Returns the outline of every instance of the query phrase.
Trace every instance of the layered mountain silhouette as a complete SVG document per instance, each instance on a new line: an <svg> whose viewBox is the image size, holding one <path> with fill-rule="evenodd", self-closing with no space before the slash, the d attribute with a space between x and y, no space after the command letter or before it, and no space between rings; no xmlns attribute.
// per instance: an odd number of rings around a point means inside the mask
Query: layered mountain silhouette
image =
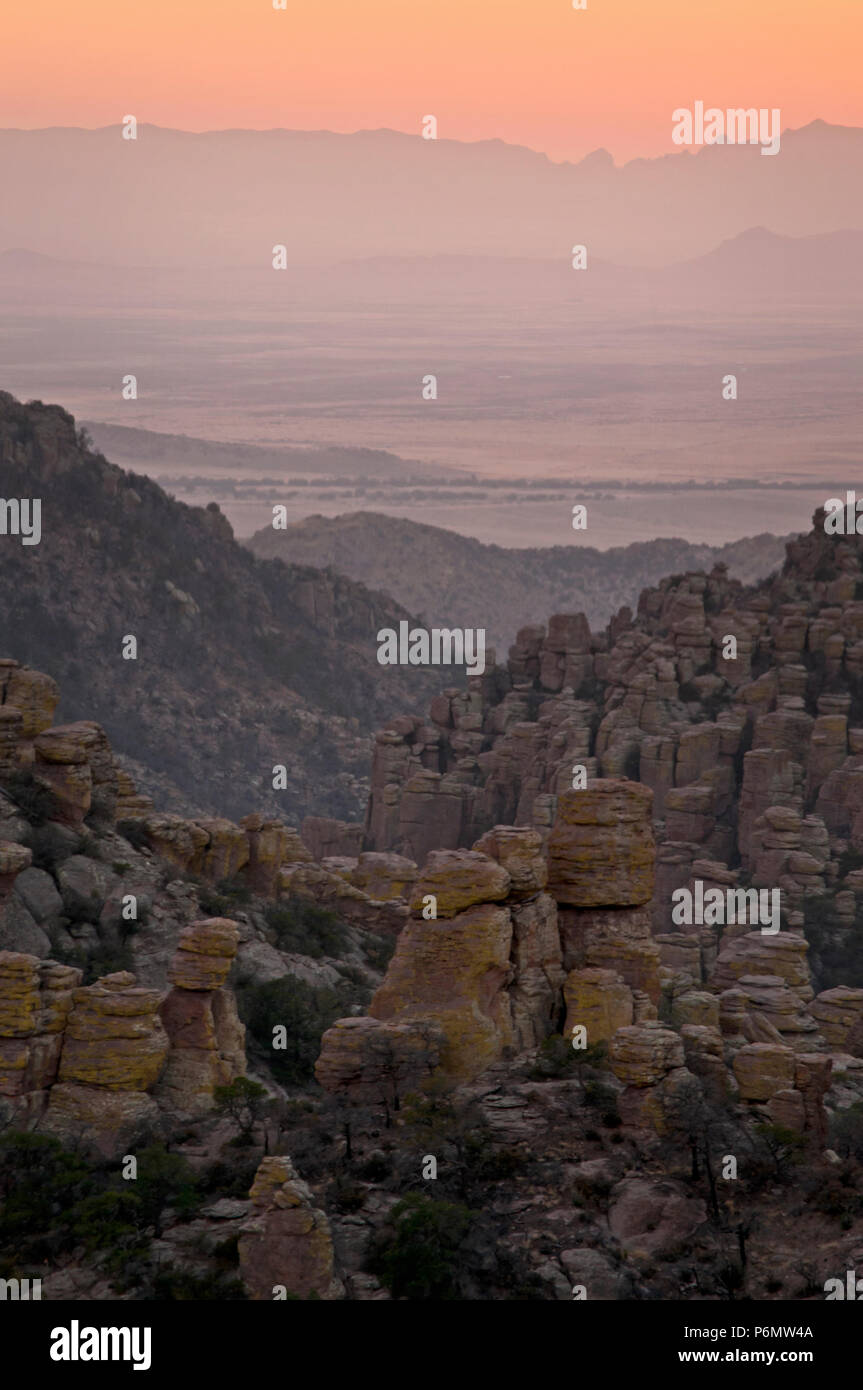
<svg viewBox="0 0 863 1390"><path fill-rule="evenodd" d="M779 156L764 160L757 146L715 146L616 165L602 152L577 163L554 163L542 154L496 140L467 143L382 130L348 133L226 130L197 134L140 124L136 140L123 140L120 125L94 130L63 128L0 131L0 181L10 195L0 211L0 246L25 248L48 255L140 266L252 266L269 264L273 244L285 244L289 264L377 256L428 255L525 256L567 261L572 243L584 243L596 257L637 265L661 265L706 253L721 241L757 226L798 237L863 227L863 130L816 121L797 131L784 130Z"/></svg>

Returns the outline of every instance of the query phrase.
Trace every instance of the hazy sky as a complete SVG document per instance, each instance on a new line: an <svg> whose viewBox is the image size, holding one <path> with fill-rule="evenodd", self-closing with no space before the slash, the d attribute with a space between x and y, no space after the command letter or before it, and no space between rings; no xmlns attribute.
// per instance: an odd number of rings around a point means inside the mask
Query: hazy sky
<svg viewBox="0 0 863 1390"><path fill-rule="evenodd" d="M32 128L55 125L104 126L132 113L140 121L195 130L238 127L350 130L385 127L417 132L424 114L438 117L440 137L467 140L498 138L544 151L555 159L579 158L600 145L618 159L671 152L671 111L700 99L713 106L780 107L784 129L819 118L838 124L863 125L863 0L588 0L587 11L574 11L571 0L287 0L287 10L273 10L272 0L148 0L139 6L119 0L42 0L6 7L0 63L0 125Z"/></svg>

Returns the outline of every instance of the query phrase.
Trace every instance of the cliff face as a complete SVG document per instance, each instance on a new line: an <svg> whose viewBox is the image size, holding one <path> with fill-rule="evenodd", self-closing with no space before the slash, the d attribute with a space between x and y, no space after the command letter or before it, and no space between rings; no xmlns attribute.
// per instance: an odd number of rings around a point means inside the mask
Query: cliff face
<svg viewBox="0 0 863 1390"><path fill-rule="evenodd" d="M6 497L41 499L40 543L31 545L10 534L0 548L0 585L16 602L4 604L0 634L5 649L53 677L62 686L64 720L96 719L166 809L241 815L254 808L295 820L305 812L355 816L365 801L369 733L385 714L420 700L433 689L425 672L397 668L383 675L376 661L375 632L407 616L397 605L349 580L301 565L257 561L238 543L216 505L198 509L177 503L147 478L119 469L91 450L66 411L36 402L26 406L0 392L0 453ZM287 768L285 791L273 791L273 767ZM126 637L137 638L137 659L123 659Z"/></svg>

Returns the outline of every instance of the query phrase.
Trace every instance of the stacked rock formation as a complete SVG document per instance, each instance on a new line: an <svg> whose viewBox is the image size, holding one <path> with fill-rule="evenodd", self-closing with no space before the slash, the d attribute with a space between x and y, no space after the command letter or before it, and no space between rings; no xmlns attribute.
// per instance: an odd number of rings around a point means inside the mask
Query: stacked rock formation
<svg viewBox="0 0 863 1390"><path fill-rule="evenodd" d="M169 1042L158 1016L161 992L137 987L134 975L124 971L106 976L89 987L74 989L65 1028L56 1084L50 1090L44 1128L66 1138L88 1138L109 1154L158 1122L158 1108L150 1093L166 1060Z"/></svg>
<svg viewBox="0 0 863 1390"><path fill-rule="evenodd" d="M233 994L223 988L237 951L238 931L234 921L216 918L197 921L183 931L168 977L174 987L159 1006L159 1015L171 1049L155 1093L158 1104L175 1115L192 1117L212 1110L214 1089L245 1074L245 1029L239 1019Z"/></svg>
<svg viewBox="0 0 863 1390"><path fill-rule="evenodd" d="M214 1088L245 1073L244 1033L232 994L223 987L237 948L237 925L221 918L196 922L182 934L170 976L175 986L170 992L140 987L130 972L114 972L83 988L80 970L22 953L0 952L0 1108L18 1124L37 1122L47 1131L67 1139L82 1139L109 1154L143 1134L160 1128L162 1115L195 1117L212 1109Z"/></svg>
<svg viewBox="0 0 863 1390"><path fill-rule="evenodd" d="M553 1028L559 1011L563 974L555 903L544 891L547 874L539 833L529 829L496 826L473 851L438 851L430 855L414 886L409 920L400 935L385 980L371 1001L369 1020L341 1020L324 1035L316 1075L325 1088L355 1093L363 1075L362 1048L379 1048L386 1037L394 1047L425 1051L427 1074L434 1070L453 1081L470 1079L507 1052L536 1046ZM431 1060L431 1050L439 1052L439 1060Z"/></svg>
<svg viewBox="0 0 863 1390"><path fill-rule="evenodd" d="M327 1215L314 1207L311 1189L299 1178L288 1157L270 1157L262 1159L250 1191L254 1213L241 1229L238 1245L241 1275L252 1300L271 1300L291 1295L304 1299L314 1295L325 1300L339 1298L344 1290L333 1274L333 1245Z"/></svg>
<svg viewBox="0 0 863 1390"><path fill-rule="evenodd" d="M365 1018L340 1019L324 1036L316 1073L324 1088L358 1099L379 1100L422 1086L432 1075L454 1087L471 1081L500 1059L533 1051L554 1031L569 1037L582 1028L587 1045L607 1044L610 1069L620 1086L619 1106L625 1124L662 1133L688 1123L700 1099L737 1100L757 1118L773 1121L823 1144L833 1062L863 1040L863 991L829 991L814 1001L803 935L786 931L768 935L734 923L718 933L704 928L653 935L654 846L649 787L611 777L556 796L557 816L549 829L495 826L472 849L432 851L415 881L409 921L399 937L394 958ZM702 860L694 866L718 886L737 878L714 861Z"/></svg>

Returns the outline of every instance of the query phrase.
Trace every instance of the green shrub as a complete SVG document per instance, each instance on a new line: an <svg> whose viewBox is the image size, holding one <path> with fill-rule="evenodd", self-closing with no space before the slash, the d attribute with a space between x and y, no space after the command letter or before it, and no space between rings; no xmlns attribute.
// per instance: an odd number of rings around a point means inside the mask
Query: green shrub
<svg viewBox="0 0 863 1390"><path fill-rule="evenodd" d="M294 896L268 907L265 912L266 922L274 933L277 946L280 950L304 955L317 959L325 956L338 958L347 950L349 939L345 926L337 915L300 896Z"/></svg>
<svg viewBox="0 0 863 1390"><path fill-rule="evenodd" d="M35 828L43 827L49 818L52 798L50 792L35 781L29 770L8 774L4 779L3 790L29 824Z"/></svg>
<svg viewBox="0 0 863 1390"><path fill-rule="evenodd" d="M247 1296L241 1279L221 1271L201 1275L169 1267L158 1272L153 1279L153 1299L160 1301L235 1301L245 1300Z"/></svg>
<svg viewBox="0 0 863 1390"><path fill-rule="evenodd" d="M294 976L287 976L255 986L243 986L238 991L239 1012L254 1041L265 1055L272 1074L280 1082L296 1085L308 1084L314 1074L314 1064L320 1052L321 1036L337 1018L344 1016L355 1001L355 986L348 982L338 989L309 986ZM280 1026L286 1029L286 1048L273 1048L274 1028Z"/></svg>
<svg viewBox="0 0 863 1390"><path fill-rule="evenodd" d="M381 973L385 973L394 953L397 939L393 937L370 934L363 936L362 949L366 959L370 966Z"/></svg>
<svg viewBox="0 0 863 1390"><path fill-rule="evenodd" d="M198 897L201 910L208 916L231 916L234 910L251 902L251 890L243 880L236 878L219 881L214 887L207 885L198 885Z"/></svg>
<svg viewBox="0 0 863 1390"><path fill-rule="evenodd" d="M464 1205L437 1199L413 1192L393 1208L388 1226L370 1257L369 1268L391 1292L394 1298L421 1300L452 1300L462 1297L464 1263L462 1248L474 1222L475 1214Z"/></svg>
<svg viewBox="0 0 863 1390"><path fill-rule="evenodd" d="M39 1134L6 1131L0 1138L0 1249L4 1263L44 1259L73 1245L76 1205L100 1191L95 1176L82 1157L66 1151L57 1139Z"/></svg>

